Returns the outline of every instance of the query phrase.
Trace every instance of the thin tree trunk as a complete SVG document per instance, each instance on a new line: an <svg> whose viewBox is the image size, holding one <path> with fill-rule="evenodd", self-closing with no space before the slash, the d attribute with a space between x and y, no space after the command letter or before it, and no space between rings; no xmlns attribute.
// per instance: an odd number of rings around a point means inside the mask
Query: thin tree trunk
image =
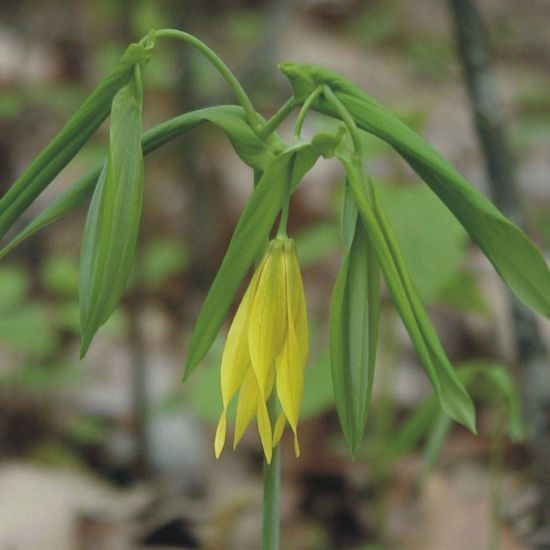
<svg viewBox="0 0 550 550"><path fill-rule="evenodd" d="M519 225L525 227L513 159L506 140L505 125L491 64L487 33L474 0L448 0L452 13L458 49L471 102L478 135L484 152L487 176L493 200L502 211ZM535 548L550 548L550 382L548 358L539 331L535 315L509 293L509 301L514 324L519 365L521 369L525 415L531 431L531 446L533 454L534 473L539 492L539 500L537 512L537 536L533 543Z"/></svg>

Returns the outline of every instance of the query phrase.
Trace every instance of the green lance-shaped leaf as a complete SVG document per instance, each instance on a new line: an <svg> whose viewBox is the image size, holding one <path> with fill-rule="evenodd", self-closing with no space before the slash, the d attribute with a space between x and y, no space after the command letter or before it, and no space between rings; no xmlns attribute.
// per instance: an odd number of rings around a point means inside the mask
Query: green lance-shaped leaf
<svg viewBox="0 0 550 550"><path fill-rule="evenodd" d="M258 138L248 125L244 112L241 107L228 105L205 108L178 116L143 133L142 142L143 153L148 154L186 131L191 129L203 122L210 122L226 133L239 156L249 165L261 170L274 158L275 154L283 146L275 134L267 143ZM28 238L74 209L86 200L92 196L102 169L102 166L92 170L73 184L49 205L17 235L0 250L0 259Z"/></svg>
<svg viewBox="0 0 550 550"><path fill-rule="evenodd" d="M136 246L143 200L143 156L141 144L142 90L140 71L136 65L135 77L118 92L113 101L111 116L109 154L94 192L85 226L81 253L79 294L81 325L81 357L85 354L97 330L109 317L116 307L125 288L130 271Z"/></svg>
<svg viewBox="0 0 550 550"><path fill-rule="evenodd" d="M297 98L302 101L321 84L328 84L360 128L377 136L394 147L453 213L480 247L509 287L528 305L550 318L550 271L542 254L523 232L500 212L485 196L476 189L425 140L404 124L395 116L361 89L335 72L317 66L286 63L279 66L290 80ZM316 110L336 117L334 107L321 96L313 105Z"/></svg>
<svg viewBox="0 0 550 550"><path fill-rule="evenodd" d="M15 221L30 205L44 189L78 152L92 134L108 116L114 96L118 91L131 78L136 64L143 62L147 59L154 43L143 44L131 44L112 71L99 85L86 100L57 135L42 151L25 171L0 199L0 238L5 235Z"/></svg>
<svg viewBox="0 0 550 550"><path fill-rule="evenodd" d="M470 398L462 384L458 379L444 351L426 312L416 293L406 269L393 233L373 190L371 197L373 205L369 203L358 159L352 158L349 154L339 153L338 157L344 166L361 218L377 258L389 291L398 310L438 398L440 405L447 414L471 430L475 432L475 411Z"/></svg>
<svg viewBox="0 0 550 550"><path fill-rule="evenodd" d="M290 193L320 156L329 156L333 153L341 134L334 137L321 135L308 142L302 142L292 146L267 165L252 194L240 218L221 265L203 305L190 340L184 373L184 380L188 377L209 350L223 323L224 319L244 277L262 250L277 215Z"/></svg>
<svg viewBox="0 0 550 550"><path fill-rule="evenodd" d="M337 409L344 436L354 456L363 438L374 377L380 306L380 270L368 237L357 215L357 209L350 193L347 189L343 219L344 261L333 292L330 310L330 355L333 386Z"/></svg>

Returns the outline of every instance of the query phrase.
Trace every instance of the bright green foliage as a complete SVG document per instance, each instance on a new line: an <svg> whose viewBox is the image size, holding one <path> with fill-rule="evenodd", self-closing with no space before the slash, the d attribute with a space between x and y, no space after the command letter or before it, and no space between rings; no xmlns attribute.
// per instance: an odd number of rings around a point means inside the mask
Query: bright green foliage
<svg viewBox="0 0 550 550"><path fill-rule="evenodd" d="M178 116L147 131L143 134L142 143L143 153L148 154L183 133L195 127L204 122L209 122L218 127L227 134L236 151L244 161L261 170L274 156L272 149L279 150L279 143L275 135L270 139L271 147L257 137L245 121L242 108L235 106L216 106L195 111ZM91 197L103 167L98 167L74 183L46 208L16 236L0 250L0 259L29 237L79 206L83 202Z"/></svg>
<svg viewBox="0 0 550 550"><path fill-rule="evenodd" d="M500 213L498 209L481 193L470 184L436 151L423 139L362 90L333 71L316 66L285 63L279 67L289 77L297 98L307 97L319 84L327 84L338 97L360 128L377 136L394 147L453 213L490 260L506 283L524 302L544 315L550 318L550 272L542 254L518 227ZM335 116L335 109L326 100L318 99L315 107L322 112Z"/></svg>
<svg viewBox="0 0 550 550"><path fill-rule="evenodd" d="M142 88L139 68L136 67L135 77L118 92L114 99L111 114L109 155L94 192L84 231L80 268L80 289L79 293L81 324L81 357L85 354L97 330L111 315L124 291L131 267L137 240L143 197L143 156L141 144Z"/></svg>
<svg viewBox="0 0 550 550"><path fill-rule="evenodd" d="M339 158L344 166L361 218L371 242L388 288L422 363L438 397L442 408L454 419L475 432L475 412L471 400L456 376L413 286L405 267L395 238L379 202L373 194L373 205L369 204L361 174L358 170L356 160L340 154Z"/></svg>
<svg viewBox="0 0 550 550"><path fill-rule="evenodd" d="M344 258L342 267L337 279L332 298L330 312L330 355L335 398L341 425L353 455L362 441L367 419L367 411L372 389L376 356L380 302L380 269L368 236L358 216L354 201L347 193L343 219Z"/></svg>
<svg viewBox="0 0 550 550"><path fill-rule="evenodd" d="M56 137L47 146L0 200L0 238L4 236L15 220L20 217L33 201L76 154L109 114L112 100L122 86L132 77L135 65L144 62L148 57L154 44L150 43L145 45L132 43L113 70L86 100Z"/></svg>
<svg viewBox="0 0 550 550"><path fill-rule="evenodd" d="M211 348L246 274L258 260L280 213L279 235L285 236L290 196L319 157L337 157L346 171L346 205L343 215L342 266L335 285L330 312L330 369L336 405L346 440L354 454L363 438L374 373L380 301L381 274L434 389L436 399L421 407L395 443L394 456L418 440L426 423L436 423L426 460L428 470L436 459L450 426L436 404L449 416L475 432L475 411L465 386L479 369L465 369L459 377L451 365L420 299L430 302L446 291L452 302L453 272L462 260L466 239L461 227L448 216L434 196L438 197L485 253L505 282L527 305L550 317L550 272L542 254L518 227L505 217L421 137L355 85L333 71L309 65L281 64L281 69L289 78L295 95L267 122L255 111L244 89L218 56L197 38L180 31L164 28L130 47L115 67L60 132L0 200L0 237L4 235L32 202L74 156L104 119L111 113L109 152L102 166L82 177L0 250L0 259L25 239L92 197L84 232L80 274L81 351L84 355L98 329L113 313L127 284L138 236L143 194L143 156L204 121L215 125L226 134L239 157L254 170L256 184L240 218L224 258L201 311L189 344L185 372L187 378ZM192 45L212 63L234 92L240 106L215 106L179 116L141 134L142 100L141 73L157 39L175 38ZM383 188L371 183L364 170L365 148L377 137L393 147L431 188L431 192ZM511 417L510 433L520 434L519 406L512 382L500 369L484 369L484 379L504 400ZM301 126L310 108L329 115L343 123L334 134L318 134L309 141L299 140ZM17 343L17 334L37 321L47 325L40 312L30 313L21 307L22 320L6 315L0 334ZM162 263L149 280L157 281L183 267L183 259L169 249L152 261ZM295 107L301 107L291 145L277 136L276 129ZM15 298L26 291L8 277ZM320 238L327 241L335 238L325 231ZM52 285L60 273L50 272ZM366 142L364 131L376 137ZM322 356L318 364L327 365ZM0 308L3 296L0 284ZM298 342L306 350L307 342Z"/></svg>

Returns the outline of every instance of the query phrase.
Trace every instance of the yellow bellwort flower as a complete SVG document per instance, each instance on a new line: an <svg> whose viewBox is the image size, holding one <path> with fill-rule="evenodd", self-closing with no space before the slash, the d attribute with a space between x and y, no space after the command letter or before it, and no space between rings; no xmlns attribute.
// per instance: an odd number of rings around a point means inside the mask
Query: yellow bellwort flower
<svg viewBox="0 0 550 550"><path fill-rule="evenodd" d="M258 429L266 460L271 463L272 447L277 446L287 421L294 434L294 444L296 457L300 452L297 436L297 427L303 392L304 370L308 352L308 338L307 317L303 285L294 242L286 236L278 236L268 244L266 252L255 273L236 313L228 333L221 366L221 388L223 407L215 437L215 456L219 458L225 444L227 423L227 410L232 399L238 393L234 446L236 446L253 418L257 417ZM275 386L281 412L273 428L266 404Z"/></svg>

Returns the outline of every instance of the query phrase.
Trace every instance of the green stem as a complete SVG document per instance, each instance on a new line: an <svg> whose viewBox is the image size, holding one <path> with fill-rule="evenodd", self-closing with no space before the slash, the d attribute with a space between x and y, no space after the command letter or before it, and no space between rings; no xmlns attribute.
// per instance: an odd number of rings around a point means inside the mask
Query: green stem
<svg viewBox="0 0 550 550"><path fill-rule="evenodd" d="M359 180L362 186L366 189L369 199L372 203L375 214L377 202L374 188L372 182L366 173L363 168L363 141L359 130L356 125L354 120L347 109L330 88L326 84L323 88L323 94L328 101L332 104L340 118L344 123L352 140L355 154L353 160L360 176Z"/></svg>
<svg viewBox="0 0 550 550"><path fill-rule="evenodd" d="M418 301L415 290L413 286L406 268L395 236L385 213L378 203L378 199L371 181L365 173L361 166L363 155L363 143L358 129L352 117L346 108L330 88L326 84L323 89L323 94L327 100L332 104L339 116L346 126L354 144L355 156L354 161L356 165L359 183L366 186L367 191L372 204L372 211L383 235L396 268L403 282L404 289L411 304ZM416 320L419 325L418 317Z"/></svg>
<svg viewBox="0 0 550 550"><path fill-rule="evenodd" d="M301 130L306 116L315 101L324 91L322 86L319 86L311 93L303 104L298 115L295 126L293 136L293 141L298 141L300 138Z"/></svg>
<svg viewBox="0 0 550 550"><path fill-rule="evenodd" d="M358 155L362 156L363 148L363 141L354 120L346 108L334 93L329 86L325 85L323 87L323 94L327 100L333 105L337 113L346 126L353 142L355 151Z"/></svg>
<svg viewBox="0 0 550 550"><path fill-rule="evenodd" d="M286 236L287 232L287 226L289 214L289 210L290 196L285 203L281 211L281 215L279 223L279 226L277 234L279 236Z"/></svg>
<svg viewBox="0 0 550 550"><path fill-rule="evenodd" d="M285 102L285 103L273 116L260 130L257 135L263 140L267 139L280 125L288 116L296 106L296 100L294 95Z"/></svg>
<svg viewBox="0 0 550 550"><path fill-rule="evenodd" d="M134 67L134 78L135 86L140 97L142 102L143 94L143 90L142 71L139 63L137 63Z"/></svg>
<svg viewBox="0 0 550 550"><path fill-rule="evenodd" d="M262 127L261 122L247 94L235 76L219 56L204 43L197 38L190 34L176 29L162 29L154 32L155 38L173 38L187 43L191 45L201 52L215 67L226 81L234 93L238 101L243 108L251 128L258 134Z"/></svg>
<svg viewBox="0 0 550 550"><path fill-rule="evenodd" d="M271 464L264 463L263 470L263 492L262 515L262 543L261 550L279 550L279 503L280 481L280 444L273 449L273 452ZM268 410L272 419L276 417L276 400L275 395L272 395L268 403Z"/></svg>

